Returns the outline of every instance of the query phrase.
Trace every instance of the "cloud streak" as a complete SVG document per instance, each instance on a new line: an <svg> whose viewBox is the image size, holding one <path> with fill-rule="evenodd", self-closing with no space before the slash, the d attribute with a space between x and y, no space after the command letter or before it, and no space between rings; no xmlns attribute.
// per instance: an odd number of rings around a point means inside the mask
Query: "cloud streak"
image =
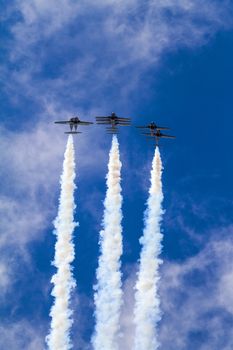
<svg viewBox="0 0 233 350"><path fill-rule="evenodd" d="M11 12L11 18L9 30L11 34L6 51L10 64L14 63L17 69L13 70L6 65L1 66L1 73L6 83L5 90L11 99L17 99L17 91L21 91L27 98L40 106L43 110L51 100L58 110L65 107L68 111L78 104L82 105L91 100L93 106L100 106L99 98L106 90L110 91L109 82L114 83L114 89L122 98L138 86L139 78L147 69L152 67L157 68L164 54L186 47L191 48L201 46L209 41L217 31L229 29L232 25L231 8L229 1L205 1L199 0L153 1L145 2L139 0L136 4L130 0L117 2L111 1L97 3L93 1L75 3L71 0L62 0L58 9L54 1L48 3L36 0L26 1L15 2ZM101 105L106 108L111 103L106 96ZM63 54L65 50L69 55L70 59L66 60ZM15 13L19 14L19 20L15 20ZM43 79L43 89L40 83Z"/></svg>
<svg viewBox="0 0 233 350"><path fill-rule="evenodd" d="M232 329L233 315L231 289L229 282L232 276L233 267L232 262L233 242L229 235L232 231L232 227L217 230L216 233L212 233L212 238L209 240L204 249L194 256L187 259L183 262L178 263L166 261L162 269L161 289L163 317L161 322L159 331L161 346L162 350L170 349L174 350L178 348L184 350L188 348L192 350L196 349L207 350L219 349L230 350L233 345L233 336Z"/></svg>

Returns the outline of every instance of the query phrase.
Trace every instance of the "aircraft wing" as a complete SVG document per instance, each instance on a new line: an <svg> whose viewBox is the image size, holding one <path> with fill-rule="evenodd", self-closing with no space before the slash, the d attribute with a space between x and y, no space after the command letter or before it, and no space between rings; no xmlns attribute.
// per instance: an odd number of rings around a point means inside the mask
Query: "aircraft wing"
<svg viewBox="0 0 233 350"><path fill-rule="evenodd" d="M98 116L97 115L96 120L111 120L109 119L112 117L108 116L103 117L105 116L100 117L102 116Z"/></svg>
<svg viewBox="0 0 233 350"><path fill-rule="evenodd" d="M157 126L156 128L159 130L170 130L170 128L166 127L161 127Z"/></svg>
<svg viewBox="0 0 233 350"><path fill-rule="evenodd" d="M71 135L75 134L79 134L82 132L74 131L69 131L67 132L63 132L66 134L71 134Z"/></svg>
<svg viewBox="0 0 233 350"><path fill-rule="evenodd" d="M109 118L103 118L97 119L96 117L96 122L99 123L110 123L111 121L111 119Z"/></svg>
<svg viewBox="0 0 233 350"><path fill-rule="evenodd" d="M68 124L71 122L69 121L56 121L53 123L60 124Z"/></svg>
<svg viewBox="0 0 233 350"><path fill-rule="evenodd" d="M165 127L156 126L155 128L154 126L155 129L160 130L168 130L171 128ZM150 125L146 126L136 126L136 128L149 129L151 129Z"/></svg>
<svg viewBox="0 0 233 350"><path fill-rule="evenodd" d="M111 121L105 120L107 121L96 121L98 122L96 123L100 125L111 124Z"/></svg>
<svg viewBox="0 0 233 350"><path fill-rule="evenodd" d="M175 136L162 134L160 137L165 138L170 138L175 139L176 137Z"/></svg>
<svg viewBox="0 0 233 350"><path fill-rule="evenodd" d="M78 124L81 125L89 125L93 124L93 122L79 121Z"/></svg>
<svg viewBox="0 0 233 350"><path fill-rule="evenodd" d="M129 118L121 118L117 117L116 120L117 121L124 121L122 122L126 121L124 122L129 122L132 120Z"/></svg>
<svg viewBox="0 0 233 350"><path fill-rule="evenodd" d="M99 125L103 125L107 124L108 125L114 123L112 124L124 126L129 126L131 125L130 122L126 121L119 121L117 120L112 122L111 120L99 121L97 120L96 124L97 123Z"/></svg>
<svg viewBox="0 0 233 350"><path fill-rule="evenodd" d="M98 121L99 120L109 120L124 121L130 121L131 119L132 118L117 117L112 118L111 116L96 116L96 120Z"/></svg>

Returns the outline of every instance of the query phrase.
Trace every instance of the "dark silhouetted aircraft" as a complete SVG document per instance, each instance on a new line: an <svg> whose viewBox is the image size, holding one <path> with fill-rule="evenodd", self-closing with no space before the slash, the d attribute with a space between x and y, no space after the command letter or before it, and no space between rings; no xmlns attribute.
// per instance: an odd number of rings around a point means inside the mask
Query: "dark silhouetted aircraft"
<svg viewBox="0 0 233 350"><path fill-rule="evenodd" d="M77 131L78 126L81 125L90 125L94 123L92 122L82 121L77 117L73 117L69 120L67 121L55 121L56 124L69 124L70 128L70 131L64 133L67 134L77 134L82 132Z"/></svg>
<svg viewBox="0 0 233 350"><path fill-rule="evenodd" d="M158 126L153 122L150 123L150 124L143 126L136 126L136 128L145 129L150 129L151 133L152 137L153 136L153 132L157 130L167 130L171 129L167 127L162 127Z"/></svg>
<svg viewBox="0 0 233 350"><path fill-rule="evenodd" d="M149 133L143 133L141 134L146 135L146 137L150 138L154 138L156 141L156 143L157 147L159 143L159 139L162 138L166 138L175 139L175 136L163 134L160 130L155 130L157 131L153 131Z"/></svg>
<svg viewBox="0 0 233 350"><path fill-rule="evenodd" d="M129 118L118 117L113 111L110 116L98 116L96 117L96 121L98 125L107 125L111 126L106 128L107 132L108 133L113 134L117 134L118 132L117 126L130 126L131 119Z"/></svg>

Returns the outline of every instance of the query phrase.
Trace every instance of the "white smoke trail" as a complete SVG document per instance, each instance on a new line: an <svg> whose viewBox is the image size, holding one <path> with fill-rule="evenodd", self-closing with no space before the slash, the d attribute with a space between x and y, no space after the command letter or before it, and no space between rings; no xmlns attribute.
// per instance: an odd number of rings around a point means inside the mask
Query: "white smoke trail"
<svg viewBox="0 0 233 350"><path fill-rule="evenodd" d="M163 262L159 257L161 252L163 235L161 233L160 224L163 211L161 206L163 198L161 176L162 178L162 164L158 147L156 147L152 165L151 176L151 186L149 192L149 196L147 204L147 209L145 213L145 225L143 235L140 240L142 247L140 258L140 263L137 282L135 287L136 291L135 298L136 300L134 314L134 320L136 328L134 347L135 350L156 350L159 346L157 330L157 324L161 318L160 305L160 301L158 293L159 271L159 265Z"/></svg>
<svg viewBox="0 0 233 350"><path fill-rule="evenodd" d="M101 252L99 260L99 264L97 270L97 281L95 297L94 296L96 309L95 313L96 321L95 333L92 340L93 345L95 350L118 350L117 339L119 331L119 326L120 310L122 303L122 288L120 267L121 267L120 259L122 252L122 225L121 227L122 213L121 209L122 205L121 187L120 183L121 179L121 164L119 154L119 145L116 136L113 136L111 149L109 159L107 181L107 191L104 206L103 230L100 233L100 246Z"/></svg>
<svg viewBox="0 0 233 350"><path fill-rule="evenodd" d="M61 177L61 190L59 202L58 216L54 222L55 232L57 239L55 246L55 256L53 264L57 269L57 273L53 276L51 281L54 286L51 293L55 300L50 312L51 319L51 326L50 333L46 339L49 350L68 350L72 348L70 337L70 329L73 322L71 318L72 312L69 306L71 293L72 290L75 286L75 282L73 278L71 264L74 259L74 246L72 240L72 236L74 229L77 224L74 221L74 212L75 208L74 197L75 183L74 185L75 173L74 148L72 135L69 135L63 162L63 173Z"/></svg>

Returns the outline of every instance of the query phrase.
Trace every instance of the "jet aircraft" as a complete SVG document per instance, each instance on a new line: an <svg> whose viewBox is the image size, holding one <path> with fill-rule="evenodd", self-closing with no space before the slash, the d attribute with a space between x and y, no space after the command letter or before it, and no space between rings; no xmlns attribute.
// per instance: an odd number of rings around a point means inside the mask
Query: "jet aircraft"
<svg viewBox="0 0 233 350"><path fill-rule="evenodd" d="M69 124L70 128L70 131L64 133L67 134L77 134L82 132L77 131L78 126L81 125L90 125L94 123L92 122L82 121L78 118L80 117L73 117L69 120L65 121L55 121L56 124Z"/></svg>
<svg viewBox="0 0 233 350"><path fill-rule="evenodd" d="M130 126L131 119L129 118L118 117L113 111L110 116L98 116L96 117L96 121L98 125L107 125L111 126L106 128L107 132L108 133L113 134L117 134L118 132L117 126Z"/></svg>
<svg viewBox="0 0 233 350"><path fill-rule="evenodd" d="M156 144L158 147L159 143L159 139L162 138L167 138L174 139L175 137L175 136L163 134L160 130L155 130L157 131L152 131L152 133L143 133L143 135L147 135L145 136L149 138L153 138L156 140Z"/></svg>
<svg viewBox="0 0 233 350"><path fill-rule="evenodd" d="M155 122L152 122L147 125L143 126L136 126L136 128L145 129L150 129L151 133L151 136L153 136L153 132L159 130L168 130L171 128L165 127L161 127L156 125Z"/></svg>

